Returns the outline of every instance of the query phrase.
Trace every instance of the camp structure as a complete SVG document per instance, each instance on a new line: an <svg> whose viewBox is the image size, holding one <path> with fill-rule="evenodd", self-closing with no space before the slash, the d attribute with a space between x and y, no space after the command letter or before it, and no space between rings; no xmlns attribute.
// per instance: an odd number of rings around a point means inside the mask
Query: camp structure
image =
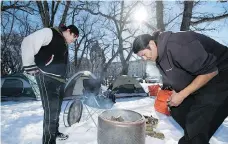
<svg viewBox="0 0 228 144"><path fill-rule="evenodd" d="M101 95L101 83L91 72L87 71L80 71L72 76L67 82L65 85L64 92L64 99L68 101L63 113L63 118L64 124L67 128L74 124L80 121L81 121L82 113L83 109L87 111L84 115L84 117L91 117L91 114L88 109L89 108L85 109L83 108L88 106L97 108L102 109L108 108L112 106L113 104L109 99L102 96Z"/></svg>
<svg viewBox="0 0 228 144"><path fill-rule="evenodd" d="M126 75L122 75L118 77L117 77L109 88L114 94L116 98L123 97L135 97L148 96L148 95L144 90L140 83L134 78Z"/></svg>
<svg viewBox="0 0 228 144"><path fill-rule="evenodd" d="M64 92L64 99L70 99L81 98L81 97L86 95L87 94L91 94L98 95L101 87L101 84L99 80L97 80L96 76L90 72L88 71L81 71L70 77L70 78L65 85Z"/></svg>
<svg viewBox="0 0 228 144"><path fill-rule="evenodd" d="M1 100L21 100L23 99L40 100L40 93L35 77L27 74L25 73L19 73L15 74L2 77L1 78ZM61 91L62 96L63 94L64 100L70 99L74 99L78 97L82 97L87 93L94 93L92 94L96 95L99 93L101 85L100 83L92 73L88 71L81 71L71 76L63 86L63 87Z"/></svg>
<svg viewBox="0 0 228 144"><path fill-rule="evenodd" d="M26 74L24 73L16 73L18 74L14 74L6 76L1 77L1 99L2 101L9 100L40 100L39 88L34 77Z"/></svg>

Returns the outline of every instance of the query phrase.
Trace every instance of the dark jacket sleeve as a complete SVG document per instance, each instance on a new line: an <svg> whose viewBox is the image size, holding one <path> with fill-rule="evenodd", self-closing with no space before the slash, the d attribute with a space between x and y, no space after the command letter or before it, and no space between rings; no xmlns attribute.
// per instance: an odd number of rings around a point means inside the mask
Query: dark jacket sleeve
<svg viewBox="0 0 228 144"><path fill-rule="evenodd" d="M170 51L173 59L174 61L178 66L186 71L192 75L198 75L207 74L213 72L217 70L216 61L216 57L213 55L209 53L207 53L202 45L198 40L195 40L185 45L181 45L175 44Z"/></svg>

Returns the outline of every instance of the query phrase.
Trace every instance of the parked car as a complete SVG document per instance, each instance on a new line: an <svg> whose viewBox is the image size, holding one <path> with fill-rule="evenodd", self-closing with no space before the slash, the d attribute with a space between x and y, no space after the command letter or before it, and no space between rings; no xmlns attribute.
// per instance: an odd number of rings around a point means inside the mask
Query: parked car
<svg viewBox="0 0 228 144"><path fill-rule="evenodd" d="M143 79L139 77L137 77L136 80L141 83L143 83Z"/></svg>
<svg viewBox="0 0 228 144"><path fill-rule="evenodd" d="M154 77L149 77L145 78L146 83L162 83L162 77L160 76L152 76Z"/></svg>

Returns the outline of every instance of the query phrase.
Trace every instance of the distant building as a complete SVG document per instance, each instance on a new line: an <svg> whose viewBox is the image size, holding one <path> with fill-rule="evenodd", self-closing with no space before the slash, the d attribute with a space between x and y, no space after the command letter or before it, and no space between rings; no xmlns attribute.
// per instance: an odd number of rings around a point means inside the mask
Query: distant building
<svg viewBox="0 0 228 144"><path fill-rule="evenodd" d="M135 60L137 61L129 61L128 74L130 76L135 76L143 78L144 77L160 76L160 73L156 66L155 62L149 61L139 60ZM111 76L114 77L119 76L122 70L122 66L121 62L112 62L110 66L108 68L107 72L107 76Z"/></svg>
<svg viewBox="0 0 228 144"><path fill-rule="evenodd" d="M108 68L107 71L107 75L106 73L107 77L109 77L116 78L119 74L120 76L120 74L122 70L122 66L121 62L112 62Z"/></svg>
<svg viewBox="0 0 228 144"><path fill-rule="evenodd" d="M145 75L146 69L146 61L141 60L138 60L134 61L129 61L128 74L130 76L134 76L143 77ZM122 70L122 66L121 62L112 62L110 66L108 68L107 72L107 76L110 76L115 77L119 75L120 75L120 74Z"/></svg>
<svg viewBox="0 0 228 144"><path fill-rule="evenodd" d="M105 62L105 58L103 49L100 47L98 41L96 41L91 48L90 55L91 71L97 78L100 78L101 71L103 70L103 66Z"/></svg>
<svg viewBox="0 0 228 144"><path fill-rule="evenodd" d="M80 66L79 63L80 59L81 58L77 59L77 66L75 66L75 62L70 62L70 64L68 66L68 77L72 76L75 73L79 71L89 71L93 73L97 78L100 78L100 75L103 69L103 66L105 62L105 58L103 49L100 47L98 41L96 41L92 46L89 55L90 58L87 58L83 57L80 63ZM78 66L79 65L79 68Z"/></svg>
<svg viewBox="0 0 228 144"><path fill-rule="evenodd" d="M80 68L79 66L78 71L91 71L91 66L92 68L90 60L86 58L83 57L81 61Z"/></svg>
<svg viewBox="0 0 228 144"><path fill-rule="evenodd" d="M145 73L146 73L146 77L156 77L160 76L160 73L157 67L156 68L156 63L151 61L147 61Z"/></svg>
<svg viewBox="0 0 228 144"><path fill-rule="evenodd" d="M82 59L81 63L79 68L75 68L74 65L74 63L71 63L70 71L70 75L74 74L75 72L82 71L90 71L98 78L99 78L102 71L103 70L104 60L102 52L102 49L99 48L98 45L95 44L90 54L91 59L83 58ZM145 78L148 77L160 76L159 70L157 68L155 63L150 61L138 60L134 60L136 61L129 61L128 74L129 76ZM114 79L120 75L121 75L122 67L122 66L121 62L112 62L109 66L106 73L105 74L104 78L109 79Z"/></svg>
<svg viewBox="0 0 228 144"><path fill-rule="evenodd" d="M91 64L89 59L83 57L81 61L81 63L79 67L75 66L75 60L74 62L70 62L68 65L68 69L66 70L68 70L67 74L69 74L66 76L70 77L76 73L76 72L81 71L91 71ZM79 58L77 62L79 63Z"/></svg>
<svg viewBox="0 0 228 144"><path fill-rule="evenodd" d="M144 77L146 70L146 61L142 60L138 60L134 61L131 61L129 62L128 73L129 76L133 76Z"/></svg>

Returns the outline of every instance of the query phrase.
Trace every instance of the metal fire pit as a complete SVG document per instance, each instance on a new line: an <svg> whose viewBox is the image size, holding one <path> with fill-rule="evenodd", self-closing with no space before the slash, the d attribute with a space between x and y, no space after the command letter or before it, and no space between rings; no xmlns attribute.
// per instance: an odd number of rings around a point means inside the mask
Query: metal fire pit
<svg viewBox="0 0 228 144"><path fill-rule="evenodd" d="M99 115L98 120L98 125L97 138L98 144L145 144L145 118L140 114L136 112L129 110L123 110L119 109L117 110L108 110ZM112 120L112 116L116 118L120 116L125 121L120 121L122 122Z"/></svg>

